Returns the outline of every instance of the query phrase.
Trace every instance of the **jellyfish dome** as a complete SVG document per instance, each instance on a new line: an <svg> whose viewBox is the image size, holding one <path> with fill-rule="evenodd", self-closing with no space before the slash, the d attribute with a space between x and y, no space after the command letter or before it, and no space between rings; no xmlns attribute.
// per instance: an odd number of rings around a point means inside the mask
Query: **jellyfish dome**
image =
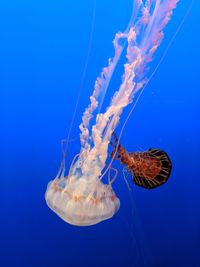
<svg viewBox="0 0 200 267"><path fill-rule="evenodd" d="M114 49L114 56L108 60L108 65L104 67L100 75L96 80L93 92L90 98L90 102L83 114L80 126L80 141L81 145L80 152L74 159L67 175L65 175L65 157L58 174L54 180L49 183L46 191L45 198L48 206L60 217L65 221L73 225L84 226L95 224L112 217L118 210L120 206L120 202L112 188L112 184L117 175L116 169L114 178L106 184L102 179L112 167L110 162L106 168L106 162L108 155L108 147L113 133L119 122L123 109L136 100L137 92L144 88L148 81L148 65L151 61L155 52L161 43L163 36L163 30L172 16L172 12L179 0L133 0L133 8L131 17L127 27L124 32L117 32L113 41ZM108 88L110 81L123 52L126 56L126 60L121 83L118 89L114 94L109 105L105 110L101 111L102 104Z"/></svg>
<svg viewBox="0 0 200 267"><path fill-rule="evenodd" d="M87 179L83 178L76 180L72 181L73 177L66 187L66 184L64 188L62 183L69 179L65 177L63 182L62 179L56 179L48 184L48 186L45 197L48 205L55 213L65 221L71 224L79 226L87 226L95 224L107 219L111 218L118 210L120 206L120 202L113 191L111 186L99 182L94 192L92 192L93 188L90 183L88 185Z"/></svg>

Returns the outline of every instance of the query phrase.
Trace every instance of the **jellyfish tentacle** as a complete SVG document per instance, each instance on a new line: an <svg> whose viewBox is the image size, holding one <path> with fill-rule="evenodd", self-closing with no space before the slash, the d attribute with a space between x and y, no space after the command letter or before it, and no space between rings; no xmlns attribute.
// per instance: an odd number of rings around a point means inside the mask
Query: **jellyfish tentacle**
<svg viewBox="0 0 200 267"><path fill-rule="evenodd" d="M95 25L96 11L96 0L94 0L93 3L94 3L92 17L91 29L90 31L89 42L86 57L84 67L82 74L81 81L78 92L77 99L75 105L74 111L73 114L69 128L66 143L65 156L66 158L66 155L70 138L71 133L74 123L78 108L81 95L85 78L87 72L89 60L91 52L93 38Z"/></svg>
<svg viewBox="0 0 200 267"><path fill-rule="evenodd" d="M80 153L77 153L74 157L70 166L69 171L69 175L70 177L71 172L75 162L76 162L77 158L79 157Z"/></svg>
<svg viewBox="0 0 200 267"><path fill-rule="evenodd" d="M125 166L122 171L124 180L126 185L129 192L132 191L127 179L128 175L131 173Z"/></svg>
<svg viewBox="0 0 200 267"><path fill-rule="evenodd" d="M115 173L114 178L113 176L112 180L109 181L109 185L112 185L116 179L118 175L118 170L115 168L111 167L110 169L114 171Z"/></svg>

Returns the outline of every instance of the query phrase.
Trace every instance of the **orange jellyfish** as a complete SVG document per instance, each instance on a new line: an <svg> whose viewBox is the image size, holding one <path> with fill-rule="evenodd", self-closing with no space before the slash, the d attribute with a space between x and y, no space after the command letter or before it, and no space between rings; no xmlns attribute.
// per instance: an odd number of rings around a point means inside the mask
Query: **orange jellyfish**
<svg viewBox="0 0 200 267"><path fill-rule="evenodd" d="M168 179L170 175L172 167L171 161L169 157L165 151L156 149L157 148L151 148L143 152L133 152L129 153L119 142L115 134L113 134L116 144L114 150L111 155L113 157L120 160L121 163L125 165L127 169L132 175L134 183L139 186L149 189L155 188L165 183Z"/></svg>

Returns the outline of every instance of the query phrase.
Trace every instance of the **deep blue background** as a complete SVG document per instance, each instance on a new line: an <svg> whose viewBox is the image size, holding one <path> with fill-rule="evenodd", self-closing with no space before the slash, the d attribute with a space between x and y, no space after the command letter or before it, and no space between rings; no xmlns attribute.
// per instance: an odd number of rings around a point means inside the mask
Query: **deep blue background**
<svg viewBox="0 0 200 267"><path fill-rule="evenodd" d="M116 165L121 172L113 187L121 201L121 207L118 213L111 219L94 226L83 228L71 226L59 219L46 205L44 198L47 183L56 175L61 159L60 140L66 137L76 100L87 55L94 9L94 0L76 1L52 0L18 1L7 0L0 2L0 83L1 145L0 162L1 166L0 201L0 266L31 267L106 266L195 267L200 267L200 178L199 170L200 126L200 94L199 51L200 43L199 20L200 4L197 0L190 14L176 37L160 67L146 89L130 119L122 137L122 143L130 151L145 149L155 147L166 150L172 159L173 169L169 182L162 187L152 191L133 186L129 178L132 189L130 195L122 178L120 164ZM78 138L78 128L83 110L88 103L95 79L109 56L113 55L112 40L116 31L124 29L129 19L131 11L131 0L97 0L94 31L88 67L83 86L83 90L71 138ZM162 52L177 28L191 1L187 0L180 3L166 30L166 38L157 57ZM75 139L70 146L68 157L68 163L79 150L79 141ZM112 83L112 88L117 88L120 77L116 76Z"/></svg>

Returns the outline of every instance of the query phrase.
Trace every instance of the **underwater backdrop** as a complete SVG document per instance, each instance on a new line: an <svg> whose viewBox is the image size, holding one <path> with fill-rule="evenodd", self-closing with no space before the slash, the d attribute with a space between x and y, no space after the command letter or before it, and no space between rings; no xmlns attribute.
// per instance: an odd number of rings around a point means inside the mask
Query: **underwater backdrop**
<svg viewBox="0 0 200 267"><path fill-rule="evenodd" d="M154 267L200 267L200 184L199 161L200 137L200 80L199 61L200 33L198 23L200 11L200 2L196 1L171 45L159 68L146 88L123 133L121 143L130 151L141 151L153 147L165 150L170 156L173 166L171 176L166 184L153 190L147 190L135 186L128 176L131 192L127 188L122 175L122 166L118 163L114 163L119 171L119 175L113 186L115 191L121 202L120 211L112 218L91 227L78 227L69 225L63 221L47 207L44 196L48 182L56 176L62 159L61 148L61 140L66 138L76 102L80 85L83 88L71 136L67 158L67 167L80 149L79 136L79 126L82 114L89 101L95 79L107 62L107 58L113 55L112 41L116 32L125 29L130 17L132 5L132 0L95 0L80 1L8 0L0 2L0 88L1 148L0 161L1 187L0 200L1 205L0 226L0 266L30 267L34 266L43 267L111 266ZM155 67L186 14L192 0L181 0L165 30L165 38L155 57L155 61L149 66ZM121 77L121 70L119 66L111 83L111 88L106 97L106 103L109 103L112 92L118 88ZM121 116L123 122L131 107ZM122 123L118 127L118 132Z"/></svg>

